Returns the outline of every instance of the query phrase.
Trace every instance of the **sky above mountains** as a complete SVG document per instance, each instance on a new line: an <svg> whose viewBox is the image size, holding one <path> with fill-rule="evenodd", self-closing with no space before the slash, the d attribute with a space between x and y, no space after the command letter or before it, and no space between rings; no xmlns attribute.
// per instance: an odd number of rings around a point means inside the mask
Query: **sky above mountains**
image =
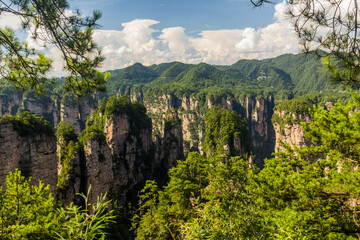
<svg viewBox="0 0 360 240"><path fill-rule="evenodd" d="M102 70L122 68L139 62L145 65L157 64L165 62L178 61L189 63L231 64L241 59L262 59L276 56L287 53L298 53L300 49L297 38L285 13L286 3L268 4L259 8L254 8L249 0L134 0L68 0L72 9L79 8L84 15L89 15L94 9L102 11L103 16L99 22L101 29L95 31L94 37L106 58ZM52 47L47 54L58 60L54 62L56 76L61 74L61 59L57 58L60 52ZM10 17L3 14L0 19L0 26L9 25L16 28L15 21ZM38 47L31 39L27 38L31 46Z"/></svg>

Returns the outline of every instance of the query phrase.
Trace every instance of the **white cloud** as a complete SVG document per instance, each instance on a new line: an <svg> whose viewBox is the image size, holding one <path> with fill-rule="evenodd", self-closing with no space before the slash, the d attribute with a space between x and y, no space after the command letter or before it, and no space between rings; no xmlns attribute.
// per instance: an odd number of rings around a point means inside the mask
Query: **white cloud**
<svg viewBox="0 0 360 240"><path fill-rule="evenodd" d="M160 22L148 19L137 19L127 23L122 24L123 28L122 32L124 35L123 40L128 46L134 54L138 54L145 53L150 51L155 50L155 46L157 40L152 37L152 34L158 31L149 27Z"/></svg>
<svg viewBox="0 0 360 240"><path fill-rule="evenodd" d="M0 26L1 28L8 27L14 29L14 30L22 28L21 27L21 18L18 16L14 14L6 12L2 12L0 15Z"/></svg>
<svg viewBox="0 0 360 240"><path fill-rule="evenodd" d="M264 28L260 28L256 30L252 28L248 28L244 30L242 39L235 45L237 50L243 58L258 58L258 59L274 57L282 54L289 53L297 53L300 49L300 45L297 43L299 42L291 24L285 13L287 6L285 2L275 5L275 12L274 16L275 22L271 24Z"/></svg>
<svg viewBox="0 0 360 240"><path fill-rule="evenodd" d="M239 52L249 52L249 50L253 50L260 37L260 33L258 32L253 28L246 28L242 33L242 37L241 41L236 44L235 46Z"/></svg>
<svg viewBox="0 0 360 240"><path fill-rule="evenodd" d="M186 50L190 48L191 47L191 43L189 42L189 38L186 34L184 28L180 27L175 27L171 28L167 28L162 30L162 34L158 38L163 40L164 44L168 44L167 45L170 51L175 53L176 54L180 54L184 55L186 54Z"/></svg>
<svg viewBox="0 0 360 240"><path fill-rule="evenodd" d="M200 32L198 36L191 36L186 33L184 28L179 26L157 30L153 27L160 22L150 19L137 19L126 23L122 23L123 30L96 30L93 36L95 40L102 49L102 53L106 58L101 70L117 69L125 67L133 64L139 62L145 65L157 64L165 62L180 61L187 63L193 63L206 62L212 64L231 64L240 59L244 59L255 58L260 59L272 57L287 53L295 53L299 51L300 47L296 36L289 21L284 14L287 4L283 2L275 6L274 22L266 27L257 29L252 28L238 29L229 29L206 31ZM61 61L56 61L57 72L61 70ZM59 53L52 49L51 56L55 56Z"/></svg>
<svg viewBox="0 0 360 240"><path fill-rule="evenodd" d="M199 36L194 37L187 35L183 27L175 27L162 29L157 36L153 33L159 33L153 26L160 22L149 19L137 19L133 21L122 24L123 30L117 31L97 30L94 35L95 39L103 49L106 60L101 70L123 68L136 62L140 62L146 65L157 64L164 62L179 61L190 63L194 63L205 62L215 64L231 64L240 59L256 58L260 59L272 57L287 53L297 53L300 49L297 38L288 19L285 14L286 8L286 2L275 5L274 22L266 27L257 29L252 28L205 31L200 32Z"/></svg>

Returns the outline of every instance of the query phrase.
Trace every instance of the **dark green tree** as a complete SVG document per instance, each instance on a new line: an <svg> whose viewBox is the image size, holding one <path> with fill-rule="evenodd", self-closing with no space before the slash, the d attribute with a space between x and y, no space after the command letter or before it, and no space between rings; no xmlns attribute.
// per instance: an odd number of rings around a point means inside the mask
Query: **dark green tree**
<svg viewBox="0 0 360 240"><path fill-rule="evenodd" d="M205 138L203 144L203 149L207 156L211 157L220 155L229 156L238 156L246 153L249 149L247 125L246 120L241 118L237 113L233 111L229 111L223 108L217 107L212 107L206 116L205 125Z"/></svg>
<svg viewBox="0 0 360 240"><path fill-rule="evenodd" d="M334 108L328 111L319 106L311 110L312 120L310 124L302 123L305 135L313 143L308 147L300 147L284 145L285 151L276 154L276 158L267 160L264 168L258 176L254 194L259 196L256 200L257 204L263 206L262 214L264 219L268 219L268 228L271 233L281 239L287 238L330 239L358 239L360 235L359 214L360 207L357 202L360 197L359 192L359 173L358 168L360 159L358 154L360 141L359 128L360 115L355 104L350 103L343 105L336 103Z"/></svg>
<svg viewBox="0 0 360 240"><path fill-rule="evenodd" d="M247 239L251 238L258 239L268 239L259 214L259 207L253 204L254 201L249 193L251 182L254 176L248 162L239 157L232 157L228 158L218 157L208 159L193 151L185 161L179 161L177 166L169 171L170 181L163 189L159 188L155 181L148 181L141 195L140 209L133 219L133 225L136 235L136 239Z"/></svg>

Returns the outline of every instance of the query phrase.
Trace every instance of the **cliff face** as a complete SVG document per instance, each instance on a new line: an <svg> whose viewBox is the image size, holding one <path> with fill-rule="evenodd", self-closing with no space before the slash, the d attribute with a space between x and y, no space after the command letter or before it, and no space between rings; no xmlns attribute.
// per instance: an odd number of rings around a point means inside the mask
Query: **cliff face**
<svg viewBox="0 0 360 240"><path fill-rule="evenodd" d="M270 153L274 151L275 141L275 134L270 120L272 114L273 102L272 98L262 98L256 99L249 97L238 100L231 96L224 96L215 100L186 97L179 98L174 95L164 95L156 99L151 100L142 94L138 93L131 97L143 102L152 118L153 128L134 127L134 120L126 114L119 114L107 119L104 126L104 140L94 139L88 139L83 150L79 151L70 162L72 175L67 178L69 186L58 191L58 198L72 201L76 199L75 192L84 192L91 184L92 188L91 200L95 200L100 193L108 192L110 197L124 203L136 197L137 191L147 178L160 178L165 175L170 168L176 165L176 161L184 158L184 152L195 151L202 152L202 142L204 138L204 118L209 107L218 105L229 110L234 110L246 117L248 123L251 146L255 155L255 163L262 164L259 160L265 157L270 157ZM2 138L0 162L4 162L1 172L3 179L7 173L17 167L37 181L42 177L43 181L51 185L54 191L57 184L57 175L62 175L64 167L61 162L61 152L58 145L58 155L56 155L56 139L48 140L45 135L24 138L15 133L9 132L12 127L2 127ZM55 124L60 121L65 121L73 126L77 135L84 128L86 117L95 110L98 97L92 97L78 102L67 99L58 100L40 99L30 96L23 97L16 95L11 96L0 96L2 114L13 113L14 109L27 110L44 116ZM241 142L234 139L234 146L243 149ZM12 160L5 163L6 158Z"/></svg>
<svg viewBox="0 0 360 240"><path fill-rule="evenodd" d="M17 130L14 129L14 124L10 122L5 123L0 123L0 181L2 184L5 182L6 176L10 171L12 172L17 168L21 171L24 176L31 176L34 183L36 184L40 181L46 184L50 184L52 192L56 192L57 176L56 140L54 135L43 134L29 135L25 136L20 134Z"/></svg>
<svg viewBox="0 0 360 240"><path fill-rule="evenodd" d="M98 96L90 96L85 99L80 99L80 102L65 96L62 100L60 104L59 114L59 118L58 122L63 121L74 126L75 131L78 135L85 127L85 123L88 116L93 112L94 112L97 107L98 100Z"/></svg>
<svg viewBox="0 0 360 240"><path fill-rule="evenodd" d="M156 150L155 154L154 175L157 178L163 178L167 173L169 169L176 166L177 160L180 160L184 158L183 141L183 134L182 123L178 113L175 109L167 113L163 122L164 130L162 134L163 138L158 135L154 137L154 143Z"/></svg>
<svg viewBox="0 0 360 240"><path fill-rule="evenodd" d="M312 143L304 137L304 132L299 123L302 122L310 123L311 119L310 115L307 113L300 113L298 114L275 111L274 114L278 115L280 119L290 119L290 121L286 121L281 123L274 123L275 134L276 140L275 148L275 152L278 152L284 150L280 143L281 141L286 144L294 145L299 147L308 146Z"/></svg>
<svg viewBox="0 0 360 240"><path fill-rule="evenodd" d="M20 111L28 111L32 113L37 115L42 116L52 124L56 124L59 120L58 115L58 105L56 101L52 101L49 97L39 97L39 98L32 96L24 96L22 102L21 101Z"/></svg>
<svg viewBox="0 0 360 240"><path fill-rule="evenodd" d="M176 111L167 115L167 120L164 124L166 129L163 134L160 147L156 150L152 139L152 131L150 120L146 114L146 110L135 104L130 107L119 104L124 108L120 114L118 106L114 108L115 113L108 115L105 119L102 130L103 134L102 138L91 137L86 140L83 148L79 143L75 133L78 129L76 125L71 139L65 140L61 136L58 140L53 134L39 134L25 135L19 130L15 130L13 123L4 121L0 125L0 181L4 183L7 173L18 167L25 176L32 176L35 185L40 181L51 185L51 190L56 194L57 198L63 200L67 203L78 200L76 193L85 192L91 186L91 195L89 200L94 202L100 194L107 192L110 199L117 200L119 204L123 205L134 200L148 178L163 177L171 167L175 166L177 160L183 158L182 124ZM93 108L82 106L82 113L87 109L89 114ZM33 112L41 109L28 104Z"/></svg>
<svg viewBox="0 0 360 240"><path fill-rule="evenodd" d="M269 97L257 99L249 98L246 99L246 113L248 120L249 129L252 149L255 156L254 162L260 166L264 165L263 164L263 159L271 157L272 152L274 152L275 142L275 133L273 125L271 120L273 113L274 104L273 100L270 95Z"/></svg>
<svg viewBox="0 0 360 240"><path fill-rule="evenodd" d="M27 111L42 116L54 126L59 122L64 121L74 126L76 133L79 134L85 127L85 123L88 115L90 115L97 107L99 96L95 95L77 101L74 97L64 95L62 99L58 97L51 98L46 96L36 96L33 94L25 94L17 92L13 92L6 95L1 93L0 98L0 116L7 115L15 115L19 112Z"/></svg>
<svg viewBox="0 0 360 240"><path fill-rule="evenodd" d="M142 129L136 132L131 127L131 119L126 115L122 114L105 120L106 121L104 129L106 140L102 141L95 139L89 139L84 148L85 155L86 177L86 186L92 186L91 201L95 201L98 195L108 192L110 198L118 200L120 204L124 204L133 198L135 198L142 183L152 175L152 164L151 159L153 159L152 152L151 128L147 129Z"/></svg>
<svg viewBox="0 0 360 240"><path fill-rule="evenodd" d="M14 115L17 113L18 109L22 103L22 94L12 94L4 95L6 94L1 94L0 97L0 116L7 115Z"/></svg>
<svg viewBox="0 0 360 240"><path fill-rule="evenodd" d="M184 151L197 150L201 151L201 145L204 135L204 110L200 109L200 99L191 98L171 99L176 96L165 96L164 109L160 103L156 106L163 110L167 109L166 114L159 110L150 114L159 114L163 117L161 122L156 122L162 131L154 135L147 115L145 110L139 114L127 109L117 112L119 108L114 108L115 113L106 117L102 127L103 138L90 138L86 140L84 147L75 154L70 162L72 168L71 173L66 179L69 184L65 189L56 189L58 178L65 170L65 165L61 163L62 156L61 149L57 148L55 135L45 134L30 135L24 136L15 129L13 123L9 122L0 124L0 181L4 182L9 171L19 168L25 176L31 176L35 184L40 181L51 185L51 190L56 193L59 199L64 199L68 202L76 200L76 192L85 192L91 185L92 189L90 199L93 203L99 195L107 192L110 199L117 200L120 206L135 200L144 183L147 179L160 178L164 176L170 168L176 165L176 160L184 158ZM240 112L247 119L249 130L250 143L256 156L255 163L261 165L258 159L265 157L270 157L270 153L281 148L279 144L280 140L286 143L302 146L309 144L305 138L298 121L310 122L309 114L290 115L291 119L298 120L287 124L271 123L271 117L273 113L273 101L270 97L256 99L249 97L237 101L232 98L221 97L219 102L205 101L207 107L217 105ZM74 115L78 118L70 119L72 114L68 115L68 121L80 122L85 120L82 116L88 115L93 109L91 104L85 102L81 108L75 106L71 109L79 109ZM234 139L234 147L242 152L246 152L240 139ZM36 111L43 112L35 103L29 104L29 99L26 104L21 105ZM282 119L290 118L283 112L274 112ZM45 112L55 111L55 104L49 107ZM4 104L2 112L10 111L8 105ZM138 121L139 115L141 120L146 118L149 123L144 125L142 121ZM4 101L13 101L8 98L0 98ZM65 120L65 115L58 117ZM150 111L156 107L149 107Z"/></svg>
<svg viewBox="0 0 360 240"><path fill-rule="evenodd" d="M153 96L149 99L141 94L136 94L132 98L143 102L152 119L154 134L159 134L160 139L164 138L167 131L164 124L165 113L172 109L176 109L181 123L181 132L178 131L176 136L182 135L183 143L183 148L185 152L194 151L198 151L202 154L202 143L204 136L204 119L207 110L214 106L220 106L230 111L234 110L247 119L252 150L255 157L254 162L261 166L263 157L271 157L271 153L274 151L275 143L275 132L271 120L273 112L274 103L272 97L265 97L257 99L253 97L246 97L242 99L237 99L232 96L223 96L215 100L207 99L200 99L193 97L178 97L174 95L163 95L157 98Z"/></svg>
<svg viewBox="0 0 360 240"><path fill-rule="evenodd" d="M275 134L271 119L273 112L274 100L269 97L258 98L252 97L247 97L238 99L231 95L225 95L216 99L204 99L191 96L187 96L179 97L173 94L166 94L158 96L148 96L140 91L132 94L131 98L144 104L150 117L151 117L153 126L153 135L158 135L157 143L164 144L164 138L167 133L164 120L166 116L166 112L172 109L177 109L178 117L180 121L182 131L175 133L176 138L182 138L183 146L176 151L198 151L202 153L202 143L204 136L204 118L207 110L213 106L220 106L229 110L235 110L243 116L247 118L251 145L255 157L255 161L261 164L261 160L266 157L270 157L275 148ZM97 104L100 97L96 95L77 101L70 96L64 95L61 99L39 98L32 96L22 96L22 94L11 94L7 96L3 95L0 96L1 115L8 114L16 114L17 110L28 111L43 116L55 126L59 121L64 121L74 126L76 134L79 134L85 127L85 122L88 116L97 108Z"/></svg>

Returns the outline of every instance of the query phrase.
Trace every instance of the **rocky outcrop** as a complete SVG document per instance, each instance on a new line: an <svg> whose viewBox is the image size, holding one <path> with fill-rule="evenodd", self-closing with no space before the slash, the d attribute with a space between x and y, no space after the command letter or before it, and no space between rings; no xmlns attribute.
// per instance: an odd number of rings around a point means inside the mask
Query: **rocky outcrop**
<svg viewBox="0 0 360 240"><path fill-rule="evenodd" d="M143 102L146 107L148 112L152 119L154 135L158 135L157 144L161 144L160 139L164 138L164 119L167 112L173 109L177 109L178 116L181 121L183 144L183 148L185 152L196 151L202 152L202 143L204 136L204 123L206 111L214 106L220 106L228 110L237 112L247 119L251 146L254 156L254 162L261 166L263 164L262 159L271 157L275 147L275 132L271 120L274 106L274 102L271 96L258 98L252 97L246 97L243 99L237 99L231 95L224 95L216 99L201 99L194 97L178 97L172 94L162 95L158 97L154 96L148 97L143 94L136 93L132 98Z"/></svg>
<svg viewBox="0 0 360 240"><path fill-rule="evenodd" d="M183 141L183 134L182 123L178 113L176 110L169 110L164 120L164 126L163 138L156 138L156 147L157 171L166 172L171 168L176 166L177 160L180 160L184 158Z"/></svg>
<svg viewBox="0 0 360 240"><path fill-rule="evenodd" d="M259 98L251 97L237 98L230 94L224 94L219 97L204 96L200 97L192 96L179 96L172 94L152 95L139 91L132 92L131 99L144 104L152 121L153 136L159 136L157 141L163 142L165 135L165 122L166 112L172 109L177 109L179 119L181 120L182 133L177 133L182 135L184 152L195 151L202 153L202 143L204 136L204 121L207 110L213 106L220 106L229 110L233 110L240 114L248 119L249 134L255 162L261 162L262 158L270 157L275 148L275 133L271 121L274 104L272 97L263 97ZM15 113L19 107L21 111L26 110L43 116L55 126L59 121L64 121L74 126L76 133L79 134L85 127L86 118L97 108L98 101L101 97L97 94L78 101L70 94L63 95L62 98L55 98L47 100L30 95L25 96L23 100L21 95L12 94L8 96L0 96L1 109L0 113L4 114Z"/></svg>
<svg viewBox="0 0 360 240"><path fill-rule="evenodd" d="M274 104L273 100L271 96L264 98L255 99L248 97L246 99L246 115L248 120L248 124L250 135L251 146L253 150L254 157L253 162L261 167L263 164L263 159L271 157L271 155L274 151L275 143L275 133L273 125L271 120L273 113Z"/></svg>
<svg viewBox="0 0 360 240"><path fill-rule="evenodd" d="M165 94L157 96L149 95L141 91L132 93L131 98L144 104L152 121L153 136L159 136L153 140L158 144L163 145L165 140L166 135L164 118L166 117L166 112L176 108L181 126L181 131L176 131L175 136L176 139L182 139L183 147L178 146L177 152L182 151L186 152L195 151L202 153L202 144L204 137L204 122L206 113L211 106L220 106L229 110L233 110L247 118L248 124L251 147L255 156L254 161L262 166L262 158L271 157L271 153L275 150L275 134L271 119L274 105L272 97L263 97L259 98L251 97L237 98L229 94L225 94L219 97L213 98L210 95L209 98L192 96L177 96L174 94ZM79 134L85 127L85 123L87 118L97 107L99 95L95 95L78 101L71 95L66 94L61 97L52 97L52 99L45 97L39 98L35 96L27 94L23 99L22 95L11 94L7 96L0 95L1 114L17 113L18 107L22 111L29 111L43 116L55 126L59 121L64 121L74 126L76 134Z"/></svg>
<svg viewBox="0 0 360 240"><path fill-rule="evenodd" d="M165 128L159 144L160 148L156 152L152 138L151 120L146 114L146 110L142 105L132 103L122 99L113 106L113 113L108 112L105 118L104 112L98 111L92 115L92 120L95 116L103 125L102 129L96 128L94 136L91 132L84 141L84 146L80 145L74 130L70 131L65 123L59 124L59 129L63 127L63 134L56 140L54 134L39 134L25 135L21 131L15 129L12 122L3 121L0 126L0 181L4 182L5 178L9 171L19 168L25 176L31 176L36 184L41 180L46 184L50 184L52 190L59 200L64 200L66 204L74 201L79 202L76 193L85 193L91 185L90 201L95 202L100 194L107 193L109 198L115 200L121 205L134 201L147 179L164 177L169 169L176 165L176 161L183 158L182 123L176 111L169 112L164 123ZM33 131L37 131L35 123ZM38 110L34 106L31 110ZM115 101L109 101L112 105Z"/></svg>
<svg viewBox="0 0 360 240"><path fill-rule="evenodd" d="M95 94L82 99L77 100L73 95L66 94L61 97L55 94L50 97L43 95L38 96L33 93L24 93L13 91L6 94L0 94L0 116L7 115L15 115L19 112L27 111L37 115L42 116L54 126L59 122L64 121L74 126L77 134L79 134L85 127L86 118L97 108L98 101L100 97L99 94Z"/></svg>
<svg viewBox="0 0 360 240"><path fill-rule="evenodd" d="M55 124L59 122L59 119L58 115L59 111L58 106L58 102L57 100L53 101L50 97L46 96L35 96L35 94L24 94L23 97L19 111L21 112L26 111L30 112L37 115L42 116L54 126Z"/></svg>
<svg viewBox="0 0 360 240"><path fill-rule="evenodd" d="M145 180L152 175L152 151L151 128L145 129L133 129L131 119L127 114L122 114L107 119L104 128L105 138L104 142L98 139L88 139L84 147L86 166L86 185L92 187L90 200L95 201L98 195L108 192L110 199L116 199L119 203L123 205L135 198Z"/></svg>
<svg viewBox="0 0 360 240"><path fill-rule="evenodd" d="M94 112L97 107L98 101L98 96L94 95L84 99L76 100L74 97L65 95L62 100L60 106L60 111L59 121L65 121L66 123L71 124L74 128L76 133L79 134L85 127L85 123L88 116L93 112Z"/></svg>
<svg viewBox="0 0 360 240"><path fill-rule="evenodd" d="M16 115L20 106L22 103L22 94L18 93L12 93L10 94L0 94L0 116L7 115Z"/></svg>
<svg viewBox="0 0 360 240"><path fill-rule="evenodd" d="M278 112L280 111L275 111L274 115L275 114L279 116L279 118L283 120L281 123L274 122L275 136L276 139L275 152L278 152L284 150L281 143L282 142L286 144L293 145L299 147L308 146L312 143L305 138L303 129L299 123L302 122L310 123L311 119L310 115L307 113L288 113L284 111Z"/></svg>
<svg viewBox="0 0 360 240"><path fill-rule="evenodd" d="M25 177L31 176L34 184L38 184L39 180L46 184L44 185L50 184L51 191L56 192L57 176L56 140L55 136L44 133L31 135L25 135L14 128L14 124L11 122L7 122L3 123L0 123L0 181L2 185L5 182L6 176L10 171L13 172L17 167Z"/></svg>

